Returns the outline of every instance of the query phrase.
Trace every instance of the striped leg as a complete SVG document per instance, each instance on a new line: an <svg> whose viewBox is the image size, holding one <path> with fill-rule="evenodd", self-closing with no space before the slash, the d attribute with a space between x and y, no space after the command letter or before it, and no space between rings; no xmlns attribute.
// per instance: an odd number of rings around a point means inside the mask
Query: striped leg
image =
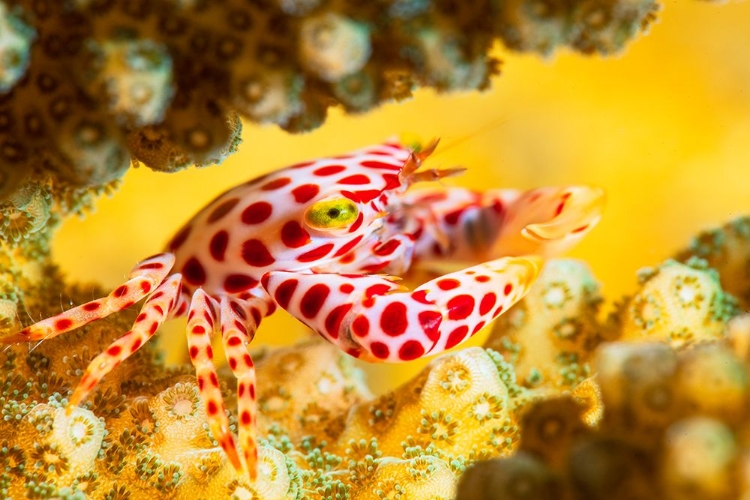
<svg viewBox="0 0 750 500"><path fill-rule="evenodd" d="M237 472L243 471L243 466L237 451L234 439L229 428L229 424L220 390L218 378L213 362L213 352L211 344L211 337L215 330L218 308L218 304L201 289L197 289L193 294L188 315L187 334L187 341L190 357L196 371L197 380L207 417L208 425L213 436L219 443Z"/></svg>
<svg viewBox="0 0 750 500"><path fill-rule="evenodd" d="M436 354L460 344L524 296L535 279L541 266L541 259L534 257L506 257L451 273L430 281L410 292L382 276L346 276L335 274L307 274L277 271L268 273L263 277L262 284L280 306L328 340L353 356L370 361L396 362L413 360L428 354Z"/></svg>
<svg viewBox="0 0 750 500"><path fill-rule="evenodd" d="M64 312L31 325L16 333L0 338L0 344L10 344L49 339L66 332L73 330L91 322L127 308L144 298L164 280L173 266L175 259L174 255L170 253L162 253L149 258L136 265L130 273L128 281L121 285L106 297L95 300L70 309Z"/></svg>
<svg viewBox="0 0 750 500"><path fill-rule="evenodd" d="M269 300L252 297L246 300L240 300L224 296L221 302L221 327L223 344L229 365L237 380L237 409L239 420L238 438L249 476L253 481L257 476L257 459L258 455L256 429L257 404L256 399L256 375L254 365L246 347L252 340L262 318L272 310Z"/></svg>
<svg viewBox="0 0 750 500"><path fill-rule="evenodd" d="M181 290L181 274L175 274L166 279L145 302L131 330L126 333L111 344L106 350L95 357L88 366L81 380L71 396L68 406L68 413L74 407L82 402L95 386L113 369L135 352L151 338L163 322L173 316L177 309Z"/></svg>

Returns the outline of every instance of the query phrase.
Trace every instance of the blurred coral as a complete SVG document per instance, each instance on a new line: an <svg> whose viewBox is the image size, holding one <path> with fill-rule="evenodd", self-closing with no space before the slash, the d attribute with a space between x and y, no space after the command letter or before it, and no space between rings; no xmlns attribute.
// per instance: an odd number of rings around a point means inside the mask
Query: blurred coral
<svg viewBox="0 0 750 500"><path fill-rule="evenodd" d="M566 45L584 53L615 53L655 16L656 0L569 1L554 5L539 0L462 2L430 0L391 0L379 3L306 0L196 1L77 0L73 1L1 0L0 9L0 200L5 200L25 182L46 182L48 177L72 187L98 186L120 177L132 162L162 171L220 163L238 147L241 128L240 116L259 123L274 123L292 132L308 131L324 122L328 107L339 103L349 112L363 112L388 100L408 98L416 87L433 87L441 91L487 88L499 64L488 52L497 38L513 49L550 53L557 47Z"/></svg>

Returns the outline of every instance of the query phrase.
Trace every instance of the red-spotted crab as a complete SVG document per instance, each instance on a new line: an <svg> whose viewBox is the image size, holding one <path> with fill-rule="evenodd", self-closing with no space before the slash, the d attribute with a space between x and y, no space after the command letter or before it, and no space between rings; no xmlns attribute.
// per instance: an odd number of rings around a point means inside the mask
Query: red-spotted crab
<svg viewBox="0 0 750 500"><path fill-rule="evenodd" d="M234 467L255 477L257 468L255 371L247 348L263 318L279 306L352 356L369 361L400 362L438 353L462 343L521 298L536 278L540 265L539 256L563 250L581 238L599 221L604 202L603 191L592 187L547 187L524 192L513 190L475 191L437 186L428 190L406 191L415 182L439 180L462 169L419 170L437 142L418 152L392 141L344 155L294 165L237 186L218 196L189 221L169 243L167 251L142 261L131 271L129 280L106 296L39 322L0 340L6 344L49 339L145 300L133 327L92 360L68 404L78 406L103 377L148 341L165 320L187 314L187 342L210 428ZM220 330L229 365L237 379L239 447L231 434L212 357L211 336ZM429 281L409 292L390 275L401 275L414 266L441 260L466 263L467 267Z"/></svg>

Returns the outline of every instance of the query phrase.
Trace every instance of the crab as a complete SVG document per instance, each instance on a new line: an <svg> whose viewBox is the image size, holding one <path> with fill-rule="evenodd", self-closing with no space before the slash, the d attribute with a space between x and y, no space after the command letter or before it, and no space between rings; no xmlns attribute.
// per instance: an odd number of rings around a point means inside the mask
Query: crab
<svg viewBox="0 0 750 500"><path fill-rule="evenodd" d="M248 348L262 319L280 307L353 357L372 362L403 362L445 351L462 343L523 297L538 274L543 256L560 252L582 238L599 221L605 199L601 189L587 186L547 187L528 191L494 190L482 192L437 185L425 190L406 191L414 183L440 180L464 169L419 169L437 145L437 140L419 151L392 140L345 155L297 164L240 184L215 198L175 234L164 251L135 265L126 281L105 297L72 308L0 339L3 345L49 339L144 301L133 327L92 360L70 398L68 410L81 403L103 377L143 346L166 320L187 314L187 344L211 432L236 470L255 480L257 473L256 411L256 375ZM211 339L218 332L237 385L238 436L231 433L214 366ZM409 292L395 276L439 262L462 262L465 268L433 278Z"/></svg>

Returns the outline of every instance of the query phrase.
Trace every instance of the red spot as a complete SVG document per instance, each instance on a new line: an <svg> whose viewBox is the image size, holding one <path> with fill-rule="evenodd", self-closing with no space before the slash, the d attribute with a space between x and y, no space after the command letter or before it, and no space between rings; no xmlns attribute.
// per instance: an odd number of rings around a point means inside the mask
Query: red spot
<svg viewBox="0 0 750 500"><path fill-rule="evenodd" d="M491 311L494 306L496 302L496 295L491 292L485 295L482 299L480 303L479 310L480 315L486 315Z"/></svg>
<svg viewBox="0 0 750 500"><path fill-rule="evenodd" d="M369 287L365 290L365 297L370 298L376 296L384 295L391 290L391 286L387 284L376 284Z"/></svg>
<svg viewBox="0 0 750 500"><path fill-rule="evenodd" d="M565 201L559 203L555 211L555 216L559 216L563 210L565 203Z"/></svg>
<svg viewBox="0 0 750 500"><path fill-rule="evenodd" d="M205 329L202 325L197 325L192 328L192 333L195 334L203 334L207 331Z"/></svg>
<svg viewBox="0 0 750 500"><path fill-rule="evenodd" d="M442 290L451 290L459 287L460 283L457 279L448 278L446 279L442 279L437 282L438 287Z"/></svg>
<svg viewBox="0 0 750 500"><path fill-rule="evenodd" d="M479 331L484 327L486 323L483 321L481 321L475 326L472 332L472 335L476 334Z"/></svg>
<svg viewBox="0 0 750 500"><path fill-rule="evenodd" d="M359 358L359 357L361 353L361 349L357 348L348 348L346 351L347 354L355 358Z"/></svg>
<svg viewBox="0 0 750 500"><path fill-rule="evenodd" d="M292 194L294 197L296 202L301 204L309 201L313 198L318 194L320 190L318 185L312 184L306 184L296 188L292 190Z"/></svg>
<svg viewBox="0 0 750 500"><path fill-rule="evenodd" d="M459 295L449 300L447 304L448 310L448 318L452 320L459 320L467 318L472 312L475 305L475 301L473 297L469 295L463 294L464 295Z"/></svg>
<svg viewBox="0 0 750 500"><path fill-rule="evenodd" d="M373 342L370 346L370 350L374 356L380 359L385 359L389 357L390 351L387 345L381 342Z"/></svg>
<svg viewBox="0 0 750 500"><path fill-rule="evenodd" d="M432 246L432 252L436 255L441 257L444 253L443 248L441 244L437 242L434 242Z"/></svg>
<svg viewBox="0 0 750 500"><path fill-rule="evenodd" d="M252 308L251 309L251 314L256 325L257 326L260 322L262 318L260 311L256 308L254 307Z"/></svg>
<svg viewBox="0 0 750 500"><path fill-rule="evenodd" d="M303 296L300 303L300 309L303 316L309 319L313 318L317 315L331 291L327 285L323 284L316 284L309 289Z"/></svg>
<svg viewBox="0 0 750 500"><path fill-rule="evenodd" d="M219 387L219 384L217 376L215 372L211 372L209 376L211 384L215 387ZM213 356L212 355L212 350L210 346L208 346L207 349L207 354L210 360Z"/></svg>
<svg viewBox="0 0 750 500"><path fill-rule="evenodd" d="M328 243L304 253L298 256L297 259L300 262L312 262L320 259L327 255L333 249L334 245L333 243Z"/></svg>
<svg viewBox="0 0 750 500"><path fill-rule="evenodd" d="M317 176L328 176L336 174L346 170L346 167L341 165L328 165L330 166L321 167L313 171L313 174Z"/></svg>
<svg viewBox="0 0 750 500"><path fill-rule="evenodd" d="M173 238L168 245L168 248L173 252L180 248L184 243L188 237L192 229L192 225L188 224L181 229Z"/></svg>
<svg viewBox="0 0 750 500"><path fill-rule="evenodd" d="M73 321L71 319L63 318L64 319L60 319L55 322L55 326L56 330L60 331L65 330L69 328L73 325Z"/></svg>
<svg viewBox="0 0 750 500"><path fill-rule="evenodd" d="M191 257L182 268L182 272L187 282L193 285L199 286L204 284L206 280L206 273L204 268L200 262L195 257Z"/></svg>
<svg viewBox="0 0 750 500"><path fill-rule="evenodd" d="M238 316L243 319L247 319L247 315L245 311L243 309L238 303L234 301L230 301L230 307L233 312Z"/></svg>
<svg viewBox="0 0 750 500"><path fill-rule="evenodd" d="M197 346L191 346L189 350L189 352L191 359L196 359L199 353L199 350Z"/></svg>
<svg viewBox="0 0 750 500"><path fill-rule="evenodd" d="M509 283L507 284L506 284L503 291L504 295L508 296L512 291L513 289L512 285Z"/></svg>
<svg viewBox="0 0 750 500"><path fill-rule="evenodd" d="M210 253L213 258L218 261L224 261L226 249L227 249L229 235L227 231L221 230L214 235L209 243L209 247Z"/></svg>
<svg viewBox="0 0 750 500"><path fill-rule="evenodd" d="M117 298L121 298L122 297L128 293L128 288L126 285L122 285L116 289L113 293L113 296Z"/></svg>
<svg viewBox="0 0 750 500"><path fill-rule="evenodd" d="M306 162L299 163L291 166L288 168L295 169L299 169L307 167L315 163L315 161L308 161Z"/></svg>
<svg viewBox="0 0 750 500"><path fill-rule="evenodd" d="M243 397L246 389L244 384L239 384L238 389L238 397L241 398ZM236 359L235 362L236 364Z"/></svg>
<svg viewBox="0 0 750 500"><path fill-rule="evenodd" d="M243 360L247 368L252 367L253 367L253 363L251 358L249 354L248 355L247 353L243 355ZM251 389L252 391L252 387L251 385Z"/></svg>
<svg viewBox="0 0 750 500"><path fill-rule="evenodd" d="M204 378L199 376L197 379L199 390L202 391L205 385L205 381Z"/></svg>
<svg viewBox="0 0 750 500"><path fill-rule="evenodd" d="M400 302L392 302L386 306L382 313L380 320L380 327L386 335L393 336L398 336L403 334L408 326L407 311L406 305Z"/></svg>
<svg viewBox="0 0 750 500"><path fill-rule="evenodd" d="M350 199L355 202L360 203L367 203L375 199L381 194L382 190L361 190L357 191L342 191L342 195Z"/></svg>
<svg viewBox="0 0 750 500"><path fill-rule="evenodd" d="M362 225L363 221L363 216L362 212L360 212L357 218L353 224L352 224L348 230L351 233L356 231Z"/></svg>
<svg viewBox="0 0 750 500"><path fill-rule="evenodd" d="M579 233L584 231L590 226L587 224L570 231L573 233Z"/></svg>
<svg viewBox="0 0 750 500"><path fill-rule="evenodd" d="M208 415L214 415L218 413L218 405L213 400L209 400L207 404L206 410L207 410Z"/></svg>
<svg viewBox="0 0 750 500"><path fill-rule="evenodd" d="M140 348L142 344L142 340L139 338L137 338L133 343L130 348L131 352L132 353L136 351Z"/></svg>
<svg viewBox="0 0 750 500"><path fill-rule="evenodd" d="M334 253L334 257L342 256L347 253L353 248L362 240L364 235L360 235L346 243L341 247Z"/></svg>
<svg viewBox="0 0 750 500"><path fill-rule="evenodd" d="M370 179L366 175L358 174L348 176L338 180L338 183L348 185L361 185L370 183Z"/></svg>
<svg viewBox="0 0 750 500"><path fill-rule="evenodd" d="M351 329L354 334L360 337L365 337L369 332L369 320L365 316L359 315L354 320L351 325Z"/></svg>
<svg viewBox="0 0 750 500"><path fill-rule="evenodd" d="M440 336L439 327L442 321L442 314L435 311L423 311L418 314L418 319L423 330L429 339L434 343L436 343Z"/></svg>
<svg viewBox="0 0 750 500"><path fill-rule="evenodd" d="M165 266L160 262L151 262L149 263L145 263L138 266L140 270L141 269L149 270L152 269L161 269Z"/></svg>
<svg viewBox="0 0 750 500"><path fill-rule="evenodd" d="M298 285L298 279L291 279L286 281L285 281L279 286L275 292L274 297L275 301L284 309L288 307L290 300Z"/></svg>
<svg viewBox="0 0 750 500"><path fill-rule="evenodd" d="M283 177L271 181L263 185L260 189L264 191L270 191L278 189L287 185L291 183L291 179L287 177Z"/></svg>
<svg viewBox="0 0 750 500"><path fill-rule="evenodd" d="M122 304L121 309L127 309L131 307L134 303L133 301L129 301Z"/></svg>
<svg viewBox="0 0 750 500"><path fill-rule="evenodd" d="M339 337L339 332L342 321L352 307L352 304L342 304L333 309L328 315L325 320L325 326L326 330L331 337L335 339Z"/></svg>
<svg viewBox="0 0 750 500"><path fill-rule="evenodd" d="M281 231L281 239L285 246L292 248L298 248L305 245L311 241L310 235L303 229L299 222L293 220L284 224Z"/></svg>
<svg viewBox="0 0 750 500"><path fill-rule="evenodd" d="M258 283L256 279L244 274L230 274L225 278L223 286L226 291L230 293L239 293L255 287Z"/></svg>
<svg viewBox="0 0 750 500"><path fill-rule="evenodd" d="M369 161L364 161L360 163L363 167L372 168L389 170L400 171L401 167L377 161L367 160ZM390 153L381 153L373 152L370 154L377 154L390 155Z"/></svg>
<svg viewBox="0 0 750 500"><path fill-rule="evenodd" d="M503 310L503 305L499 306L493 314L493 318L496 317L501 314Z"/></svg>
<svg viewBox="0 0 750 500"><path fill-rule="evenodd" d="M420 290L413 292L411 295L412 299L413 299L418 302L424 304L428 304L430 305L435 303L426 298L427 291L425 290Z"/></svg>
<svg viewBox="0 0 750 500"><path fill-rule="evenodd" d="M118 356L121 352L122 350L121 346L117 345L113 345L107 349L107 354L114 357L114 356Z"/></svg>
<svg viewBox="0 0 750 500"><path fill-rule="evenodd" d="M250 205L242 211L241 218L242 222L246 224L260 224L269 218L273 210L272 205L264 201L260 201Z"/></svg>
<svg viewBox="0 0 750 500"><path fill-rule="evenodd" d="M345 294L349 294L354 291L354 286L349 283L345 283L339 286L340 293L341 292Z"/></svg>
<svg viewBox="0 0 750 500"><path fill-rule="evenodd" d="M250 425L252 421L251 413L247 411L243 411L241 415L241 421L243 425Z"/></svg>
<svg viewBox="0 0 750 500"><path fill-rule="evenodd" d="M137 323L141 322L147 318L148 316L145 312L141 312L137 317L135 321L135 323Z"/></svg>
<svg viewBox="0 0 750 500"><path fill-rule="evenodd" d="M255 388L254 384L250 384L248 388L250 396L254 400L256 396L255 393Z"/></svg>
<svg viewBox="0 0 750 500"><path fill-rule="evenodd" d="M153 322L150 328L149 329L149 334L152 335L155 333L158 328L159 325L158 322Z"/></svg>
<svg viewBox="0 0 750 500"><path fill-rule="evenodd" d="M415 340L410 340L405 342L399 350L399 358L402 360L407 361L416 359L424 355L425 350L421 343Z"/></svg>
<svg viewBox="0 0 750 500"><path fill-rule="evenodd" d="M232 336L227 339L227 345L232 347L240 345L242 343L242 339L240 337L236 336Z"/></svg>
<svg viewBox="0 0 750 500"><path fill-rule="evenodd" d="M95 311L99 309L101 307L101 303L97 302L92 302L85 304L82 306L83 310L91 312L91 311Z"/></svg>
<svg viewBox="0 0 750 500"><path fill-rule="evenodd" d="M415 241L419 239L423 233L423 227L420 226L414 233L408 234L407 235L411 240Z"/></svg>
<svg viewBox="0 0 750 500"><path fill-rule="evenodd" d="M239 203L240 199L238 198L233 198L223 202L214 209L212 211L207 218L207 223L213 223L219 220L225 216L229 212Z"/></svg>
<svg viewBox="0 0 750 500"><path fill-rule="evenodd" d="M383 178L386 183L385 189L388 190L397 188L402 184L397 174L383 174Z"/></svg>
<svg viewBox="0 0 750 500"><path fill-rule="evenodd" d="M151 289L151 283L148 282L148 281L144 281L140 283L140 285L143 295L148 294L148 293Z"/></svg>
<svg viewBox="0 0 750 500"><path fill-rule="evenodd" d="M386 256L391 255L401 244L399 240L393 239L383 244L377 246L374 250L375 255Z"/></svg>
<svg viewBox="0 0 750 500"><path fill-rule="evenodd" d="M163 296L164 294L164 292L162 291L157 291L151 298L152 302L153 301Z"/></svg>
<svg viewBox="0 0 750 500"><path fill-rule="evenodd" d="M159 315L164 315L164 309L159 305L154 303L153 308Z"/></svg>
<svg viewBox="0 0 750 500"><path fill-rule="evenodd" d="M503 205L501 201L496 199L493 203L492 208L497 214L502 214L503 210Z"/></svg>
<svg viewBox="0 0 750 500"><path fill-rule="evenodd" d="M445 215L444 219L447 224L452 225L456 225L458 222L458 220L464 211L466 209L463 208L452 211Z"/></svg>
<svg viewBox="0 0 750 500"><path fill-rule="evenodd" d="M234 357L230 357L228 361L231 369L234 370L237 368L237 361Z"/></svg>
<svg viewBox="0 0 750 500"><path fill-rule="evenodd" d="M463 341L466 337L469 331L468 326L464 325L458 327L450 333L446 342L445 349L449 349L457 345Z"/></svg>
<svg viewBox="0 0 750 500"><path fill-rule="evenodd" d="M474 278L477 282L483 283L488 282L490 281L490 277L483 275L479 275Z"/></svg>
<svg viewBox="0 0 750 500"><path fill-rule="evenodd" d="M275 260L263 243L257 239L251 239L244 242L242 246L242 258L247 264L256 267L265 267L273 264Z"/></svg>

